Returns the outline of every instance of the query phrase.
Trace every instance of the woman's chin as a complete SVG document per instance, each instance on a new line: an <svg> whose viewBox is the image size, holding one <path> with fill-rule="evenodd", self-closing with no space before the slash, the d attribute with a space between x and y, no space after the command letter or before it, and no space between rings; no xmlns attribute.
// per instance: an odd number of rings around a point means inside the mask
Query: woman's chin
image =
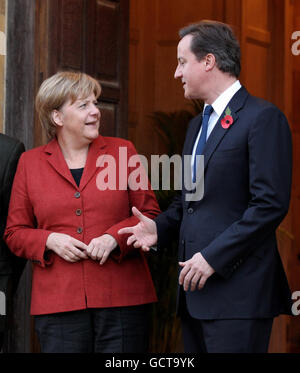
<svg viewBox="0 0 300 373"><path fill-rule="evenodd" d="M93 126L93 128L88 128L88 131L86 131L86 136L92 140L96 139L99 135L99 127L97 126Z"/></svg>

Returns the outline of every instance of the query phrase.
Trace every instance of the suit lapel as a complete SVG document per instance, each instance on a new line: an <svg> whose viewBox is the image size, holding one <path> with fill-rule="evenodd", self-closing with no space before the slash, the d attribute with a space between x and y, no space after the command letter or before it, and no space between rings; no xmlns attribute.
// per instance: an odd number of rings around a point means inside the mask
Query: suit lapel
<svg viewBox="0 0 300 373"><path fill-rule="evenodd" d="M233 97L227 106L217 122L215 126L208 139L204 149L204 172L206 171L209 161L214 152L226 134L230 132L231 127L234 125L238 125L238 121L239 117L238 113L244 105L247 98L249 94L243 86ZM189 136L191 138L187 141L184 154L192 154L192 150L195 142L198 131L202 122L202 114L200 117L201 122L197 128L196 124L197 122L195 120L195 127L191 132ZM233 123L228 129L224 129L221 124L221 120L223 119L227 107L230 107L231 113L233 119ZM184 187L184 193L191 193L191 191L187 191ZM192 202L185 202L186 205L188 205ZM183 196L183 197L185 201L185 197Z"/></svg>
<svg viewBox="0 0 300 373"><path fill-rule="evenodd" d="M97 159L101 154L105 154L106 150L106 144L102 136L100 136L90 144L90 146L86 163L79 187L77 185L64 158L60 147L56 138L51 141L45 148L45 151L49 156L47 160L50 164L59 174L73 185L76 189L83 190L91 178L93 177L97 170L96 163Z"/></svg>
<svg viewBox="0 0 300 373"><path fill-rule="evenodd" d="M105 154L107 150L105 141L103 137L101 136L100 136L90 144L90 146L86 163L82 177L80 183L79 190L83 190L88 183L97 171L98 167L102 166L98 163L96 167L96 163L99 156ZM102 158L102 163L104 162L104 158Z"/></svg>
<svg viewBox="0 0 300 373"><path fill-rule="evenodd" d="M248 92L243 86L233 97L223 112L216 124L212 132L209 137L204 149L204 170L207 168L209 160L219 144L227 133L229 133L233 125L238 125L237 123L239 118L238 111L243 107L247 97L248 97ZM225 129L222 127L221 122L225 114L225 111L228 106L231 111L231 115L233 119L233 123L229 128Z"/></svg>
<svg viewBox="0 0 300 373"><path fill-rule="evenodd" d="M190 162L185 163L185 156L191 156L192 154L194 145L201 126L202 124L202 118L203 120L202 114L199 114L191 121L186 137L182 155L183 155L182 174L182 180L183 196L183 200L185 204L189 204L188 203L184 197L186 193L191 193L191 191L185 188L187 187L185 178L189 178L191 177L191 173L190 172L185 170L186 166L190 168L191 168L191 166Z"/></svg>
<svg viewBox="0 0 300 373"><path fill-rule="evenodd" d="M58 173L64 178L77 188L77 186L65 160L60 147L56 138L55 137L52 141L47 144L45 148L45 152L49 155L47 159L49 163L56 171Z"/></svg>

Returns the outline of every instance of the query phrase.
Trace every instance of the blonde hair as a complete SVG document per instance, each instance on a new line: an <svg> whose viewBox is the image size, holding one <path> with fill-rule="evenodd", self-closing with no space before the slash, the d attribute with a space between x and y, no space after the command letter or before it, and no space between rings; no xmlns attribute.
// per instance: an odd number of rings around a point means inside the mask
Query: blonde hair
<svg viewBox="0 0 300 373"><path fill-rule="evenodd" d="M56 125L52 118L52 114L53 110L58 110L69 100L73 103L78 99L83 99L94 93L97 100L101 93L101 87L98 81L85 73L66 71L61 71L47 79L42 83L36 97L35 103L41 125L46 134L48 140L52 139L56 133Z"/></svg>

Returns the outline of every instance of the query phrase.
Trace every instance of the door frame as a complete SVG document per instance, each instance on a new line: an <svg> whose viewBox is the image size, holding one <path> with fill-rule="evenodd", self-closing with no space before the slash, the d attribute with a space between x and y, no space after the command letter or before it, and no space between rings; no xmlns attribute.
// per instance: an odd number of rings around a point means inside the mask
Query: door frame
<svg viewBox="0 0 300 373"><path fill-rule="evenodd" d="M7 42L5 95L4 126L6 134L18 139L24 143L27 150L34 146L34 84L34 74L35 66L34 62L35 12L35 1L29 0L11 0L6 2L7 6L7 25L6 30ZM32 352L32 319L30 315L31 271L31 263L28 262L20 280L18 288L13 300L11 320L11 326L6 337L5 352Z"/></svg>

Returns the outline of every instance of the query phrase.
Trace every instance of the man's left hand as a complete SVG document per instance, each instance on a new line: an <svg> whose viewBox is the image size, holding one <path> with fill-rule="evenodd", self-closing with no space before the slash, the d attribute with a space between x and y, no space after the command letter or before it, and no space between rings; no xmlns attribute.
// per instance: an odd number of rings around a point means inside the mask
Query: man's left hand
<svg viewBox="0 0 300 373"><path fill-rule="evenodd" d="M180 273L179 278L179 284L183 286L184 291L186 291L190 288L191 291L195 291L196 287L201 290L205 284L207 279L216 271L209 265L200 252L194 254L192 258L184 262L179 262L179 266L183 267Z"/></svg>

